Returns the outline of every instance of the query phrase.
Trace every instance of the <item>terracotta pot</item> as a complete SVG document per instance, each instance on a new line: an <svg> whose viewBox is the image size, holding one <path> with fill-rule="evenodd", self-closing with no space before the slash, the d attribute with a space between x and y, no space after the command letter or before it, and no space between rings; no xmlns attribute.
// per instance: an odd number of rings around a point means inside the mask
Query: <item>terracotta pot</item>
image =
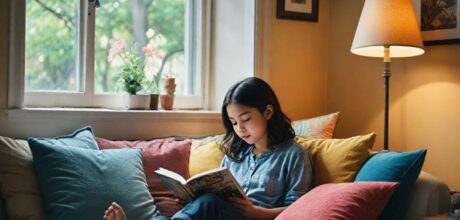
<svg viewBox="0 0 460 220"><path fill-rule="evenodd" d="M174 99L174 97L176 96L167 94L165 95L160 95L160 99L161 107L166 110L172 110Z"/></svg>

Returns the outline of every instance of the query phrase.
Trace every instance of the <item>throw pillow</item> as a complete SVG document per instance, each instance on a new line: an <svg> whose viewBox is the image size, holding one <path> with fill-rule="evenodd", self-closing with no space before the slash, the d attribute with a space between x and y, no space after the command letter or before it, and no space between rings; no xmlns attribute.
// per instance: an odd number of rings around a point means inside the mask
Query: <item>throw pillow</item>
<svg viewBox="0 0 460 220"><path fill-rule="evenodd" d="M7 211L8 215L11 219L38 219L36 220L46 219L45 209L43 203L37 180L33 166L33 158L27 141L18 139L13 139L0 136L0 183L1 193L5 202L5 207ZM88 148L97 149L97 145L94 140L92 130L89 126L76 131L69 135L53 138L51 139L60 142L79 142L83 146Z"/></svg>
<svg viewBox="0 0 460 220"><path fill-rule="evenodd" d="M215 142L211 142L201 146L193 147L191 148L190 163L190 177L200 173L219 167L222 160L224 156L224 152L221 150L220 145Z"/></svg>
<svg viewBox="0 0 460 220"><path fill-rule="evenodd" d="M339 112L335 112L337 113L333 113L326 115L320 116L312 118L294 121L292 124L292 126L296 134L304 137L315 138L321 138L323 139L328 138L332 138L337 121L339 116Z"/></svg>
<svg viewBox="0 0 460 220"><path fill-rule="evenodd" d="M328 183L352 182L355 178L356 174L362 165L367 159L369 157L369 153L368 149L373 146L375 139L375 133L361 136L357 136L345 139L309 139L300 137L296 137L295 140L311 152L314 163L314 174L313 185L315 186Z"/></svg>
<svg viewBox="0 0 460 220"><path fill-rule="evenodd" d="M305 219L312 220L339 219L358 220L367 219L369 220L377 218L384 208L393 192L397 187L399 183L391 182L362 182L358 183L350 183L326 184L316 187L293 203L276 218L278 220L288 220Z"/></svg>
<svg viewBox="0 0 460 220"><path fill-rule="evenodd" d="M384 181L399 182L400 185L391 198L379 219L403 219L407 211L408 205L409 197L416 181L421 171L424 161L425 156L427 151L424 149L413 152L394 152L384 151L373 155L363 166L357 175L355 181Z"/></svg>
<svg viewBox="0 0 460 220"><path fill-rule="evenodd" d="M68 146L64 146L59 143L53 143L40 139L32 138L28 140L34 159L34 164L47 213L49 219L66 219L70 220L89 219L100 219L104 212L113 201L119 203L125 210L128 219L148 219L153 216L156 210L153 200L148 191L142 166L142 149L95 150L86 149L84 145L77 144Z"/></svg>
<svg viewBox="0 0 460 220"><path fill-rule="evenodd" d="M142 153L144 170L147 180L148 187L151 195L154 198L155 204L163 215L171 216L184 207L177 202L173 194L154 172L158 168L162 167L175 172L187 179L189 178L189 171L188 173L190 154L190 146L191 144L189 140L181 141L177 141L173 138L161 139L157 139L149 141L113 141L101 138L96 138L100 149L115 149L132 148L138 146L144 149Z"/></svg>
<svg viewBox="0 0 460 220"><path fill-rule="evenodd" d="M220 144L223 142L224 134L220 134L222 135L208 136L200 138L194 138L190 140L192 141L191 148L197 148L201 146L203 146L209 143L214 142Z"/></svg>

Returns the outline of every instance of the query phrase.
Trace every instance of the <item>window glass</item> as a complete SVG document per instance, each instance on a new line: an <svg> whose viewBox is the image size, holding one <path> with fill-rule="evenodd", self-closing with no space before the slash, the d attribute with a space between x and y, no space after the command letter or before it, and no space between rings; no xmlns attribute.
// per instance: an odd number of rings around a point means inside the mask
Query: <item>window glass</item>
<svg viewBox="0 0 460 220"><path fill-rule="evenodd" d="M191 95L188 88L191 84L190 72L186 66L186 60L191 58L184 51L186 4L186 0L156 0L152 1L138 0L104 0L96 11L95 42L95 93L112 93L121 91L121 86L118 82L119 75L126 61L121 54L130 51L141 59L147 80L152 80L154 75L160 74L162 79L171 75L176 78L176 95ZM155 89L152 85L149 90L143 92L150 93Z"/></svg>
<svg viewBox="0 0 460 220"><path fill-rule="evenodd" d="M44 1L34 0L27 0L26 8L25 49L25 87L26 91L77 91L81 90L81 82L80 78L77 74L78 31L79 21L79 7L78 0L48 0Z"/></svg>

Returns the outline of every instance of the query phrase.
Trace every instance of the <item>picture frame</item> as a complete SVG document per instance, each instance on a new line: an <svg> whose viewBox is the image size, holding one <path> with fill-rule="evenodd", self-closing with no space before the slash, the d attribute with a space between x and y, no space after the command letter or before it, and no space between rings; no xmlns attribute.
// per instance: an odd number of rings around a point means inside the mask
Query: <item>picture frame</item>
<svg viewBox="0 0 460 220"><path fill-rule="evenodd" d="M434 5L435 0L412 0L415 13L419 24L424 45L427 46L433 45L454 44L460 44L460 4L459 0L443 0L442 4Z"/></svg>
<svg viewBox="0 0 460 220"><path fill-rule="evenodd" d="M279 19L290 19L297 20L314 22L318 22L318 8L319 0L277 0L277 10L276 17Z"/></svg>

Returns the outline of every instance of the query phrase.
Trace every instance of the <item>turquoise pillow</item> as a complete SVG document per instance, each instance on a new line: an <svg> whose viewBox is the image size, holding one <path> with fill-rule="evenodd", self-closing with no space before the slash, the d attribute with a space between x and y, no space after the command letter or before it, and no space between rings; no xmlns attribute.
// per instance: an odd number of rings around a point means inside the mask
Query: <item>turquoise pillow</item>
<svg viewBox="0 0 460 220"><path fill-rule="evenodd" d="M75 135L73 140L67 136L65 140L61 138L48 139L30 138L28 142L34 159L33 164L36 172L46 211L49 219L65 219L69 220L92 219L102 219L104 212L114 200L123 206L129 219L150 219L157 211L148 189L142 164L142 152L141 148L125 149L103 150L86 149L95 141L91 131L90 138L77 139L81 135Z"/></svg>
<svg viewBox="0 0 460 220"><path fill-rule="evenodd" d="M403 219L407 211L409 198L413 187L421 171L423 165L427 150L425 149L412 152L395 152L385 151L372 155L365 163L359 171L354 181L376 181L399 182L400 185L390 199L379 219L394 220Z"/></svg>
<svg viewBox="0 0 460 220"><path fill-rule="evenodd" d="M41 141L39 142L55 145L59 145L64 147L69 146L73 146L88 149L93 149L97 150L98 146L96 141L91 127L88 126L77 130L71 134L57 137L49 138L34 138L32 139L39 140Z"/></svg>

